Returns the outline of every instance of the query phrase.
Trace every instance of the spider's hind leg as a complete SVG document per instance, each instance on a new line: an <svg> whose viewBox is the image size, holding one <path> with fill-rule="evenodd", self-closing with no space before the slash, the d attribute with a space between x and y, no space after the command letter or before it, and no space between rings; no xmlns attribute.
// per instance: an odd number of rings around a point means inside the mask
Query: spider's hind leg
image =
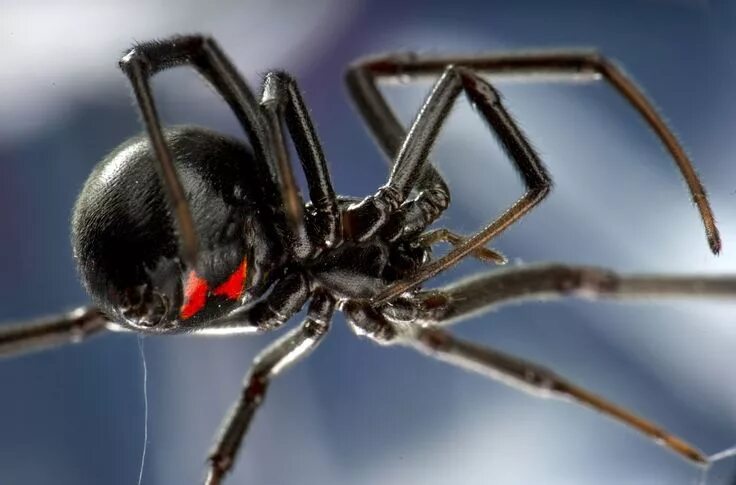
<svg viewBox="0 0 736 485"><path fill-rule="evenodd" d="M107 318L95 307L80 307L70 312L60 315L17 324L3 325L0 329L0 357L7 357L30 352L39 351L69 343L77 343L87 338L106 330L121 330L118 326L109 322Z"/></svg>
<svg viewBox="0 0 736 485"><path fill-rule="evenodd" d="M203 75L232 109L248 137L257 161L250 169L262 188L261 197L271 207L281 207L280 193L277 189L270 170L271 157L267 127L251 90L214 39L199 35L173 36L164 40L142 43L134 46L120 61L120 67L129 79L155 154L156 167L173 213L180 240L179 253L190 268L196 266L199 242L191 211L173 161L171 152L165 140L151 86L150 79L157 73L165 69L183 65L191 66Z"/></svg>

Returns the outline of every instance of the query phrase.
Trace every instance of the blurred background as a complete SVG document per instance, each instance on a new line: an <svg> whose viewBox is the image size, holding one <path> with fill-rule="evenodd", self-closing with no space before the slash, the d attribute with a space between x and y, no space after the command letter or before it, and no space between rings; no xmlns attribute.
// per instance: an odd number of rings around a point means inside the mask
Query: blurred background
<svg viewBox="0 0 736 485"><path fill-rule="evenodd" d="M350 104L341 80L346 65L359 56L379 52L476 53L505 49L595 47L618 62L654 100L689 151L710 194L725 243L721 257L710 255L697 213L671 160L637 114L604 84L499 81L498 88L549 167L557 185L548 201L492 244L514 262L561 261L609 266L623 271L736 273L736 136L735 6L724 0L523 1L407 2L357 0L180 2L5 0L0 5L0 245L0 321L15 321L72 308L88 301L77 280L69 243L69 219L75 197L94 164L119 143L140 130L137 112L116 61L132 42L196 31L214 34L255 88L268 68L285 68L297 76L311 109L339 192L362 196L373 192L387 177L386 165ZM340 316L318 352L276 381L254 423L229 483L278 484L699 484L704 478L699 470L642 437L587 410L562 402L542 401L402 349L384 349L353 337ZM736 328L734 303L685 301L621 304L568 300L506 308L457 326L459 335L535 360L662 425L711 454L736 444ZM0 362L0 485L136 484L143 445L144 409L142 363L134 336L112 335L74 346ZM212 438L254 355L276 336L222 339L146 338L145 345L149 376L149 444L143 484L199 484ZM497 214L521 194L522 185L487 130L463 99L453 113L432 158L448 177L454 200L442 224L467 234ZM154 87L165 120L170 123L198 123L241 136L232 114L189 69L157 75ZM392 101L407 124L420 105L430 83L386 87ZM733 483L736 459L720 461L705 478L708 484ZM467 262L435 284L486 269Z"/></svg>

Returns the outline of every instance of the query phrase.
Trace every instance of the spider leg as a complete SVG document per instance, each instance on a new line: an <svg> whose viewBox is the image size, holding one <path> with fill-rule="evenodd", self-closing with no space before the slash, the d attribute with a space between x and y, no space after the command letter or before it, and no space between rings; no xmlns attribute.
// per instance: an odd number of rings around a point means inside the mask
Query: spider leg
<svg viewBox="0 0 736 485"><path fill-rule="evenodd" d="M411 189L412 181L420 175L419 171L426 165L428 153L457 96L464 91L480 113L511 159L516 169L522 177L526 190L522 197L492 222L444 256L423 266L407 279L390 284L370 302L375 305L385 303L455 264L472 252L480 248L488 241L525 215L546 197L551 187L551 180L541 161L528 141L502 103L499 94L491 85L468 68L449 65L436 83L415 121L396 160L389 181L372 199L368 198L358 205L358 209L369 206L366 201L380 201L381 194L398 193L405 197Z"/></svg>
<svg viewBox="0 0 736 485"><path fill-rule="evenodd" d="M541 398L553 398L573 402L595 410L645 435L655 442L667 448L693 463L700 465L708 465L709 461L706 455L689 443L651 422L622 407L615 404L567 380L548 369L530 361L506 354L494 349L458 339L442 329L429 327L417 329L413 338L402 343L432 357L503 383Z"/></svg>
<svg viewBox="0 0 736 485"><path fill-rule="evenodd" d="M299 256L304 257L311 252L314 242L323 247L336 245L342 235L340 212L327 165L318 137L296 82L288 73L274 71L267 74L264 82L261 103L269 122L277 165L280 169L282 192L289 220L298 222L300 227L294 229L294 233L299 235L299 241L295 250ZM303 204L296 184L282 133L282 124L284 120L299 156L306 178L316 218L307 230L312 229L318 233L311 237L304 233Z"/></svg>
<svg viewBox="0 0 736 485"><path fill-rule="evenodd" d="M705 190L687 154L652 103L629 77L612 62L596 52L587 51L566 50L554 52L518 52L471 56L421 56L413 53L384 55L360 60L349 68L346 79L350 92L369 127L387 154L393 156L401 145L405 131L376 86L379 79L392 80L414 79L439 75L450 65L463 66L477 71L494 75L509 75L560 79L591 80L602 79L610 83L637 111L646 121L672 156L686 183L703 222L710 247L714 253L719 253L721 246L720 237Z"/></svg>
<svg viewBox="0 0 736 485"><path fill-rule="evenodd" d="M378 88L377 81L382 77L382 73L373 69L371 63L361 61L349 66L345 79L348 90L361 116L392 165L407 135L406 130L390 107L385 97ZM424 169L424 174L417 181L416 188L421 191L433 188L447 192L449 198L449 192L443 178L434 165L427 163ZM439 75L447 66L445 65L435 73Z"/></svg>
<svg viewBox="0 0 736 485"><path fill-rule="evenodd" d="M451 65L435 84L414 122L401 147L395 155L389 180L373 195L350 207L345 217L346 231L352 239L364 240L370 237L387 224L391 215L395 215L392 227L384 229L384 238L394 240L406 235L421 231L433 221L449 206L450 198L448 188L442 179L431 174L426 176L434 179L437 185L433 187L423 187L413 204L402 208L406 212L412 213L396 219L397 213L420 181L425 181L425 172L429 166L428 155L453 104L463 88L462 73Z"/></svg>
<svg viewBox="0 0 736 485"><path fill-rule="evenodd" d="M218 485L232 466L245 434L256 411L261 404L272 379L289 366L301 360L314 350L328 331L334 308L335 301L325 294L318 293L311 302L307 318L300 327L290 332L260 353L256 358L245 380L245 385L240 396L223 424L221 432L209 457L210 467L205 483L209 485Z"/></svg>
<svg viewBox="0 0 736 485"><path fill-rule="evenodd" d="M736 297L736 276L674 276L637 274L623 275L608 269L594 267L559 264L535 264L500 269L474 276L435 290L419 292L414 297L418 303L419 312L411 318L422 325L443 326L513 303L556 299L573 296L595 299L642 299L691 297L732 299Z"/></svg>
<svg viewBox="0 0 736 485"><path fill-rule="evenodd" d="M257 160L263 160L264 164L254 164L252 170L263 188L263 200L268 201L271 207L281 207L278 191L271 172L271 155L269 151L269 135L257 101L241 76L213 39L195 35L173 37L166 40L142 43L132 48L120 61L120 67L129 78L156 156L157 167L175 217L180 239L180 253L186 264L193 268L197 260L198 241L190 210L163 135L159 118L150 85L150 78L161 70L181 65L191 65L207 79L232 109L248 136Z"/></svg>
<svg viewBox="0 0 736 485"><path fill-rule="evenodd" d="M377 82L381 74L372 70L370 64L359 63L349 66L345 79L348 90L363 120L393 166L397 156L407 135L407 131L392 110L385 97L378 88ZM432 163L427 162L424 167L422 176L417 179L414 189L419 192L415 198L405 202L389 222L384 237L390 240L396 239L411 232L421 232L439 217L450 203L450 192L442 176Z"/></svg>
<svg viewBox="0 0 736 485"><path fill-rule="evenodd" d="M87 338L106 330L120 331L120 327L112 323L95 307L80 307L70 312L60 315L18 324L3 325L0 329L0 357L7 357L25 353L43 350L68 343L78 343Z"/></svg>
<svg viewBox="0 0 736 485"><path fill-rule="evenodd" d="M599 412L637 431L688 460L700 465L709 465L709 460L706 455L690 444L649 421L585 389L570 382L551 371L535 363L487 347L464 341L435 326L420 326L413 322L398 323L388 320L375 309L366 305L354 304L347 306L346 311L353 330L383 345L401 345L413 348L431 357L479 374L542 398L554 398L574 402Z"/></svg>

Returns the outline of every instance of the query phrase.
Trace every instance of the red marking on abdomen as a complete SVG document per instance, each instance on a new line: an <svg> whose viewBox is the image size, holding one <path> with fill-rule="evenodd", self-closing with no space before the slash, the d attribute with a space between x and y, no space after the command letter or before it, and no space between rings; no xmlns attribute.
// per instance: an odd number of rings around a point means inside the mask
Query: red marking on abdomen
<svg viewBox="0 0 736 485"><path fill-rule="evenodd" d="M180 310L180 314L183 319L187 319L195 315L205 306L208 290L208 284L206 280L197 276L195 272L191 271L185 284L184 291L184 303Z"/></svg>
<svg viewBox="0 0 736 485"><path fill-rule="evenodd" d="M200 312L206 305L208 295L210 291L208 282L203 278L199 277L194 271L191 271L184 285L184 303L180 310L180 315L182 319L188 319ZM239 266L228 278L225 282L212 291L212 295L223 296L231 300L238 300L244 290L247 273L247 260L244 258Z"/></svg>
<svg viewBox="0 0 736 485"><path fill-rule="evenodd" d="M236 270L232 273L228 279L213 291L213 295L224 296L231 300L238 300L243 292L245 284L247 272L247 261L245 257Z"/></svg>

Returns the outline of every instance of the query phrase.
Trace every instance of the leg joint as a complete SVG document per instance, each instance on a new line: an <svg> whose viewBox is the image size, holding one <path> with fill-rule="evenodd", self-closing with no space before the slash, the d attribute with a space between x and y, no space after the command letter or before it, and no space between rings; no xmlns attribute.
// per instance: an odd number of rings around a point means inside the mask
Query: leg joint
<svg viewBox="0 0 736 485"><path fill-rule="evenodd" d="M130 76L133 69L141 69L146 75L150 76L162 70L184 64L192 63L197 64L201 55L207 51L220 49L212 37L201 35L188 35L186 36L175 36L164 40L147 42L134 45L119 61L119 67Z"/></svg>
<svg viewBox="0 0 736 485"><path fill-rule="evenodd" d="M563 266L557 268L560 276L556 282L556 286L559 291L564 294L574 294L580 296L586 296L593 297L604 294L609 294L615 292L619 282L619 278L616 273L592 267L574 268Z"/></svg>

